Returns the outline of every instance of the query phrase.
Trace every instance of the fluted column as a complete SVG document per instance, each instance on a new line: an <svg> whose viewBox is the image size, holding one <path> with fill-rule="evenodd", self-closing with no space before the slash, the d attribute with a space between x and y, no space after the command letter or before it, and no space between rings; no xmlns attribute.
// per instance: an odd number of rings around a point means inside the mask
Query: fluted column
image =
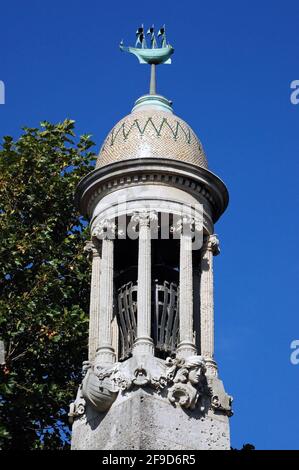
<svg viewBox="0 0 299 470"><path fill-rule="evenodd" d="M177 230L180 230L180 252L179 281L180 279L179 300L180 340L178 348L178 355L181 357L187 357L196 354L196 349L194 341L193 308L193 284L192 249L192 231L194 220L190 217L185 216L177 223Z"/></svg>
<svg viewBox="0 0 299 470"><path fill-rule="evenodd" d="M200 316L201 338L201 355L205 358L207 369L207 375L217 376L217 365L214 359L214 299L213 276L213 256L220 254L219 241L216 235L209 235L202 248L201 265L201 276L200 299Z"/></svg>
<svg viewBox="0 0 299 470"><path fill-rule="evenodd" d="M115 362L115 352L112 345L112 329L113 307L113 259L114 243L115 225L108 221L106 221L96 227L94 234L96 237L102 239L102 255L101 266L100 289L100 308L99 333L98 349L96 355L96 364L110 364Z"/></svg>
<svg viewBox="0 0 299 470"><path fill-rule="evenodd" d="M152 212L142 211L137 214L134 214L132 218L132 222L139 225L138 265L138 280L137 303L137 337L134 346L134 354L154 354L154 348L153 341L151 337L151 226L151 222L157 221L157 215Z"/></svg>
<svg viewBox="0 0 299 470"><path fill-rule="evenodd" d="M100 275L101 267L100 246L100 241L94 238L92 241L88 241L85 246L84 251L87 252L92 262L92 269L91 280L90 297L89 326L88 358L90 362L94 361L96 353L98 347L99 335L100 304Z"/></svg>

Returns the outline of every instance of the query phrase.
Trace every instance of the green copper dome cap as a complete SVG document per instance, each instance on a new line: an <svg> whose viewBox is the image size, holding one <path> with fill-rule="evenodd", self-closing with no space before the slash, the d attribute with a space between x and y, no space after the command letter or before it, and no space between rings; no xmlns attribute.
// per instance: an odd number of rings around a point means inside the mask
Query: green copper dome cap
<svg viewBox="0 0 299 470"><path fill-rule="evenodd" d="M172 101L171 101L164 97L160 95L155 95L149 94L147 95L141 96L141 97L137 99L132 110L132 113L141 111L149 109L164 111L171 113L173 113L172 105Z"/></svg>

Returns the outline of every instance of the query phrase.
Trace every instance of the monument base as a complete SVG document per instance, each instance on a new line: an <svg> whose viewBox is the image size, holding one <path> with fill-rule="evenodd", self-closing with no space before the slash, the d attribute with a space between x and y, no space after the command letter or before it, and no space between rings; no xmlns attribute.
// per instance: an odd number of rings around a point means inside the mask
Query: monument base
<svg viewBox="0 0 299 470"><path fill-rule="evenodd" d="M175 407L165 398L157 395L149 389L139 388L123 395L120 394L109 410L104 413L100 413L87 403L85 416L76 418L73 424L72 439L72 450L209 450L230 450L229 418L219 411L210 409L203 412L199 407L193 410L184 409L179 406Z"/></svg>

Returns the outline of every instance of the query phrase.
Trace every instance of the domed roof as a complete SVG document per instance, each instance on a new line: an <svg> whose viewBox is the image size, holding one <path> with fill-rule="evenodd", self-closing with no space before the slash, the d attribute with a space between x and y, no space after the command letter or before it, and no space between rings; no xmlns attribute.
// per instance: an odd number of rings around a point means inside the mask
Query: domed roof
<svg viewBox="0 0 299 470"><path fill-rule="evenodd" d="M137 100L131 114L127 115L117 123L108 135L103 144L96 162L96 168L100 168L115 162L144 158L164 158L189 163L204 168L208 167L206 158L201 143L189 125L180 118L173 114L171 104L166 98L156 95L147 95Z"/></svg>

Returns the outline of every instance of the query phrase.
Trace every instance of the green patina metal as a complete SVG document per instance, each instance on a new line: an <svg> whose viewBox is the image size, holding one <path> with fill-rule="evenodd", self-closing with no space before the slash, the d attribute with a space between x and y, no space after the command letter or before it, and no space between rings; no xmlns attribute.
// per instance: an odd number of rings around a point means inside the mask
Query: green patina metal
<svg viewBox="0 0 299 470"><path fill-rule="evenodd" d="M171 64L171 56L175 49L169 44L167 42L166 37L165 24L158 32L158 38L161 38L160 48L155 36L154 26L149 28L146 34L150 36L151 47L147 47L146 37L143 25L137 29L136 34L137 39L134 47L128 46L130 47L125 47L122 40L120 44L120 49L124 52L128 52L136 56L141 64L150 64L151 66L150 95L156 95L156 78L155 71L156 65L163 64Z"/></svg>

